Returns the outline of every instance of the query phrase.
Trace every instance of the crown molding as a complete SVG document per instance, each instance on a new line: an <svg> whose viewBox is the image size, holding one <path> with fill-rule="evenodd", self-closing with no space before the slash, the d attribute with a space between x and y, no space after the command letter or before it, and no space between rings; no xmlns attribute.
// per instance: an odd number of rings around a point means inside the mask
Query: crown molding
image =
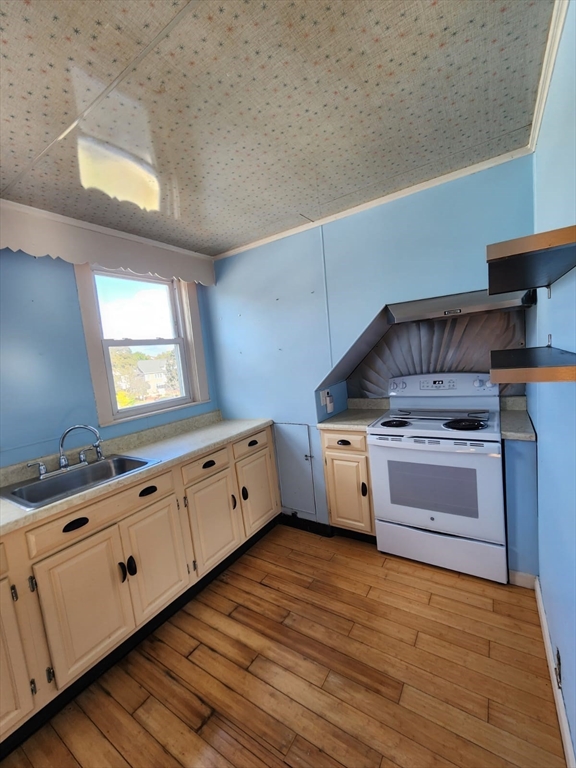
<svg viewBox="0 0 576 768"><path fill-rule="evenodd" d="M530 150L535 151L542 122L547 99L562 33L569 6L570 0L555 0L545 52L535 105L529 144Z"/></svg>
<svg viewBox="0 0 576 768"><path fill-rule="evenodd" d="M532 153L530 146L526 146L504 154L435 178L381 197L346 210L314 221L229 250L215 256L214 260L227 258L263 245L345 218L370 209L435 187L488 169Z"/></svg>

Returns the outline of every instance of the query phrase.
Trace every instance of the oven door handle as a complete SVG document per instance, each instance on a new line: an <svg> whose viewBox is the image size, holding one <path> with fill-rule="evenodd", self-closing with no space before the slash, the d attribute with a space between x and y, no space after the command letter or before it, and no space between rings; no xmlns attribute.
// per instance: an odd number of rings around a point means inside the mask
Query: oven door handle
<svg viewBox="0 0 576 768"><path fill-rule="evenodd" d="M438 440L422 438L422 442L414 442L420 438L403 438L394 441L382 440L378 435L368 435L367 442L372 453L377 447L388 451L399 450L415 450L440 453L461 453L473 455L484 454L496 458L501 458L501 443L494 441L489 442L468 440L462 441L442 439Z"/></svg>

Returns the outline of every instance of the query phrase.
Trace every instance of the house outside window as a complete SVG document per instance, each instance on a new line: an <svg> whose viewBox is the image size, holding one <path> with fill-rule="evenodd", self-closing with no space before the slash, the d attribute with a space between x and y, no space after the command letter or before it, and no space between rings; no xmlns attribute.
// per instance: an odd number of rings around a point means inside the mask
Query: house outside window
<svg viewBox="0 0 576 768"><path fill-rule="evenodd" d="M154 276L138 276L127 270L109 270L85 264L75 267L86 341L100 424L106 425L209 400L196 287L176 279L167 280Z"/></svg>

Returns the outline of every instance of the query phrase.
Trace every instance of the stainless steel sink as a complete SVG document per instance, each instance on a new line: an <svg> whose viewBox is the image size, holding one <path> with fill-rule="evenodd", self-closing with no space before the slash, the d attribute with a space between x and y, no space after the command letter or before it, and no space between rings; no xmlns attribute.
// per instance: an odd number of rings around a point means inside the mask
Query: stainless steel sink
<svg viewBox="0 0 576 768"><path fill-rule="evenodd" d="M77 468L73 467L61 471L53 476L14 484L0 489L0 496L28 509L35 509L81 492L110 481L117 477L136 472L157 462L153 460L146 460L128 456L114 455L108 458Z"/></svg>

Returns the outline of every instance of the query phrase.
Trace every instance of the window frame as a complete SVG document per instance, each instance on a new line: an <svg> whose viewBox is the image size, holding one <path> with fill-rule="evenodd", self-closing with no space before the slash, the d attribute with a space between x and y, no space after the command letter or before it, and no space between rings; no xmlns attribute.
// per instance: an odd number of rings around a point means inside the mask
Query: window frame
<svg viewBox="0 0 576 768"><path fill-rule="evenodd" d="M151 274L141 275L126 269L107 269L96 265L83 264L74 266L89 363L100 426L122 423L155 414L173 411L210 400L208 387L196 283L187 283L176 278L169 280ZM129 339L117 340L104 338L95 280L97 274L165 285L170 287L170 299L177 336L169 339ZM123 409L118 408L112 372L109 348L116 346L164 345L178 345L180 352L180 360L185 396Z"/></svg>

